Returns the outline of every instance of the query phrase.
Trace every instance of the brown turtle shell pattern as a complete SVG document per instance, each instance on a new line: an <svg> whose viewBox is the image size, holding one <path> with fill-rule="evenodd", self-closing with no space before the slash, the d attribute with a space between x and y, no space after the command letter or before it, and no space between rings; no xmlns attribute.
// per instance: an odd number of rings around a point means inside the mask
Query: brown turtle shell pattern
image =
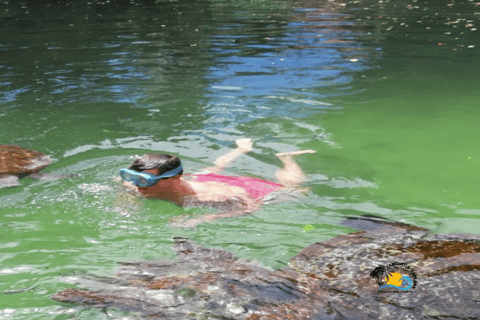
<svg viewBox="0 0 480 320"><path fill-rule="evenodd" d="M50 158L44 154L40 152L24 148L14 145L0 145L0 174L27 175L32 173L36 173L51 164Z"/></svg>
<svg viewBox="0 0 480 320"><path fill-rule="evenodd" d="M93 290L67 289L52 296L55 301L79 303L104 310L110 308L137 312L135 319L156 319L183 320L187 319L284 320L396 320L419 319L480 319L480 305L478 285L480 278L480 235L470 234L435 234L426 229L371 216L345 218L341 225L362 230L309 245L292 258L283 269L272 271L255 262L235 257L232 253L218 249L202 247L184 238L173 238L178 258L123 263L114 278L88 276L77 278L80 287ZM371 276L371 272L392 262L407 263L418 278L418 286L406 292L397 289L379 290L379 285Z"/></svg>

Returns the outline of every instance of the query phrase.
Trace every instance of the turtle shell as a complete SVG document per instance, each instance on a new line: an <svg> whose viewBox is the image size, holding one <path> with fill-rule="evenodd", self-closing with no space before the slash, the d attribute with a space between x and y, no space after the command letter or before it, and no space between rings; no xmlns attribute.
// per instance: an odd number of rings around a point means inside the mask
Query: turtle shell
<svg viewBox="0 0 480 320"><path fill-rule="evenodd" d="M19 147L15 145L0 145L0 174L11 174L20 176L38 172L44 168L51 164L51 159L46 155L40 152Z"/></svg>

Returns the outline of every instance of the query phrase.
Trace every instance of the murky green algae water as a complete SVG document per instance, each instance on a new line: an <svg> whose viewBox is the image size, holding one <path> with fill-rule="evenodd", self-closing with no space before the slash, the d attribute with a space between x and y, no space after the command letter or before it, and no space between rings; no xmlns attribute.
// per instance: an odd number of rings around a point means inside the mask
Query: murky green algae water
<svg viewBox="0 0 480 320"><path fill-rule="evenodd" d="M479 232L480 218L476 173L480 157L477 148L480 59L478 37L480 6L472 1L360 1L319 3L312 1L133 1L126 3L111 1L70 1L39 4L33 1L7 1L0 5L0 143L19 145L49 154L55 161L45 172L80 173L82 177L55 181L21 180L21 187L0 190L0 319L102 319L108 316L103 311L51 302L49 295L74 285L75 275L111 276L118 261L133 261L173 257L170 238L183 235L205 246L219 247L272 268L280 268L306 245L355 230L338 226L344 216L371 214L428 228L436 232ZM235 138L250 137L255 141L255 151L238 159L227 173L273 179L280 162L273 156L277 152L305 149L315 149L317 154L298 157L313 192L305 199L266 206L251 216L220 220L190 229L175 229L168 225L169 218L184 214L203 214L209 209L183 208L161 201L135 200L124 196L112 177L136 156L152 150L180 155L188 172L196 172L233 148ZM304 225L314 225L314 229L304 233ZM126 315L108 310L113 318Z"/></svg>

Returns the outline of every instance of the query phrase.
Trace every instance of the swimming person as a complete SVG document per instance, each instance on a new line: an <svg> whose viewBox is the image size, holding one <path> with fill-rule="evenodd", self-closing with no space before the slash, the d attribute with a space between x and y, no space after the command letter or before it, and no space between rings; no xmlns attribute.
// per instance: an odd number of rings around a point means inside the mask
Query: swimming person
<svg viewBox="0 0 480 320"><path fill-rule="evenodd" d="M228 176L217 174L230 163L241 155L251 151L253 146L251 139L237 139L236 143L238 147L229 153L217 159L214 166L205 169L200 173L183 175L183 167L179 158L168 154L148 153L133 162L128 169L121 169L120 174L125 186L148 198L155 198L169 201L183 207L198 206L203 206L223 208L225 210L220 214L209 214L192 220L180 226L193 226L203 221L211 221L220 217L230 217L248 214L258 209L262 204L266 196L277 190L295 190L299 188L304 180L305 175L293 159L294 155L316 152L312 150L307 150L275 154L283 162L284 168L277 172L276 176L280 183L271 182L256 178Z"/></svg>

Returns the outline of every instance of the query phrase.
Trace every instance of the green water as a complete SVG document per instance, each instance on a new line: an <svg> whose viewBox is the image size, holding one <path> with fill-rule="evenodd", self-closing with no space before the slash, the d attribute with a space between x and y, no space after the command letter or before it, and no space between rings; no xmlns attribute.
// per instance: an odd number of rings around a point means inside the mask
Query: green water
<svg viewBox="0 0 480 320"><path fill-rule="evenodd" d="M355 230L338 225L345 216L373 214L442 232L479 233L480 211L476 173L480 164L478 114L480 61L479 44L480 7L472 1L380 1L324 2L302 1L132 1L126 4L114 1L66 1L40 5L33 1L3 1L0 13L0 143L15 144L49 154L55 161L45 172L80 173L80 178L51 181L21 180L21 187L0 190L0 319L103 319L108 316L101 311L54 302L48 297L63 288L76 287L74 276L87 274L113 276L117 261L133 261L173 257L171 237L187 237L202 245L221 248L273 268L280 268L304 246ZM200 170L231 149L239 137L251 137L255 142L254 151L235 162L226 172L272 179L281 162L273 156L278 152L313 148L318 153L297 158L313 191L306 199L267 206L248 217L220 220L190 229L176 229L168 226L168 219L183 214L202 214L209 210L194 208L184 209L162 201L126 201L112 178L136 156L153 150L180 156L188 173ZM314 230L303 232L304 225L314 225ZM113 319L125 315L110 310Z"/></svg>

